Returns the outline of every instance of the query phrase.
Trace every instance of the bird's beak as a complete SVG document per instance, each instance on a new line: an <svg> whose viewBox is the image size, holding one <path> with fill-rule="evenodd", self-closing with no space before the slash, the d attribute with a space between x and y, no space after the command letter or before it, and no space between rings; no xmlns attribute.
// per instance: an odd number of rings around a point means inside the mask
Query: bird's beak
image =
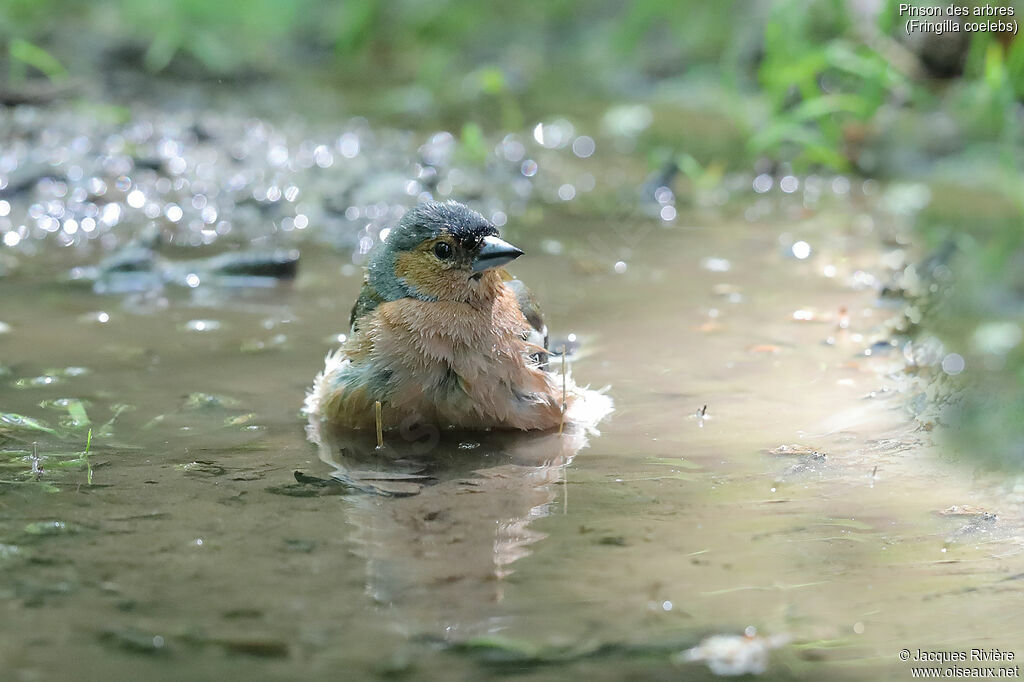
<svg viewBox="0 0 1024 682"><path fill-rule="evenodd" d="M502 266L521 256L525 252L495 236L488 236L483 239L482 245L472 263L472 271L481 272L491 268Z"/></svg>

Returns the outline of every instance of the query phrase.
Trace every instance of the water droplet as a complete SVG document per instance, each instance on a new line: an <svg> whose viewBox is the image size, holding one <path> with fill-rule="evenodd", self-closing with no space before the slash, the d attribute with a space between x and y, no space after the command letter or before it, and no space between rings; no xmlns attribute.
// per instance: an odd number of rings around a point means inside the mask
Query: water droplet
<svg viewBox="0 0 1024 682"><path fill-rule="evenodd" d="M943 358L941 365L944 372L950 375L957 375L964 371L965 367L965 359L959 353L950 353Z"/></svg>
<svg viewBox="0 0 1024 682"><path fill-rule="evenodd" d="M129 206L136 209L142 208L146 202L146 198L143 192L137 189L129 192L126 198L126 201Z"/></svg>
<svg viewBox="0 0 1024 682"><path fill-rule="evenodd" d="M349 132L342 135L339 139L337 145L338 149L342 156L349 159L354 158L360 153L360 140L356 134Z"/></svg>
<svg viewBox="0 0 1024 682"><path fill-rule="evenodd" d="M731 269L731 265L730 261L724 258L714 257L708 257L701 260L701 267L712 272L726 272Z"/></svg>
<svg viewBox="0 0 1024 682"><path fill-rule="evenodd" d="M218 330L221 326L220 322L216 320L190 320L183 326L187 331L206 332Z"/></svg>
<svg viewBox="0 0 1024 682"><path fill-rule="evenodd" d="M181 220L183 216L183 211L177 204L171 203L165 207L164 213L168 220L175 223Z"/></svg>
<svg viewBox="0 0 1024 682"><path fill-rule="evenodd" d="M561 255L564 251L564 247L562 243L557 240L551 239L546 239L541 242L541 247L544 252L553 255Z"/></svg>
<svg viewBox="0 0 1024 682"><path fill-rule="evenodd" d="M581 158L587 158L594 154L596 147L595 141L590 136L580 136L575 139L572 145L572 150L575 155Z"/></svg>

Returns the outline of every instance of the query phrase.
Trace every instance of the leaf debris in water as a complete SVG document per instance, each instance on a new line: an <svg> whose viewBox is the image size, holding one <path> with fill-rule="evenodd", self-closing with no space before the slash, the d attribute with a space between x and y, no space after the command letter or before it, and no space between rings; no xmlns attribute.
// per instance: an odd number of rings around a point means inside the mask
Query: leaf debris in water
<svg viewBox="0 0 1024 682"><path fill-rule="evenodd" d="M0 427L7 425L19 429L43 432L54 435L56 432L42 421L26 416L14 413L0 413Z"/></svg>

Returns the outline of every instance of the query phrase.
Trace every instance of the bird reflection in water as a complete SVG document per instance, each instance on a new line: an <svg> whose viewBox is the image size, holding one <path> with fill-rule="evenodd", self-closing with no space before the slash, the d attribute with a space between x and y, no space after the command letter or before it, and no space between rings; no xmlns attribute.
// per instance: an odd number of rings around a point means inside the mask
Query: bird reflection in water
<svg viewBox="0 0 1024 682"><path fill-rule="evenodd" d="M494 606L504 598L505 578L514 572L513 563L531 554L531 547L547 536L529 525L564 504L566 467L597 431L579 424L568 426L564 432L442 432L431 428L397 429L386 434L384 447L378 450L373 435L364 431L334 431L314 420L307 431L335 480L363 493L349 496L347 520L352 527L351 540L367 565L367 592L376 604L395 611L394 625L408 635L441 635L451 638L478 636L500 627L500 613Z"/></svg>

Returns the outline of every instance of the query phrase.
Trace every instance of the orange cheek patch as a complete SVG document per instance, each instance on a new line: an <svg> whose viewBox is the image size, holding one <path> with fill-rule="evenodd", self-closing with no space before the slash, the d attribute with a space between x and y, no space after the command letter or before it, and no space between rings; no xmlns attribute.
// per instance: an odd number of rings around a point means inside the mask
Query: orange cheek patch
<svg viewBox="0 0 1024 682"><path fill-rule="evenodd" d="M428 262L429 256L421 252L415 251L400 254L396 259L395 266L395 275L414 287L423 294L434 295L433 290L437 285L436 267L432 267L433 264Z"/></svg>
<svg viewBox="0 0 1024 682"><path fill-rule="evenodd" d="M400 253L396 259L395 266L395 276L404 280L422 294L440 299L449 297L458 278L454 276L449 272L439 267L430 254L419 251Z"/></svg>

